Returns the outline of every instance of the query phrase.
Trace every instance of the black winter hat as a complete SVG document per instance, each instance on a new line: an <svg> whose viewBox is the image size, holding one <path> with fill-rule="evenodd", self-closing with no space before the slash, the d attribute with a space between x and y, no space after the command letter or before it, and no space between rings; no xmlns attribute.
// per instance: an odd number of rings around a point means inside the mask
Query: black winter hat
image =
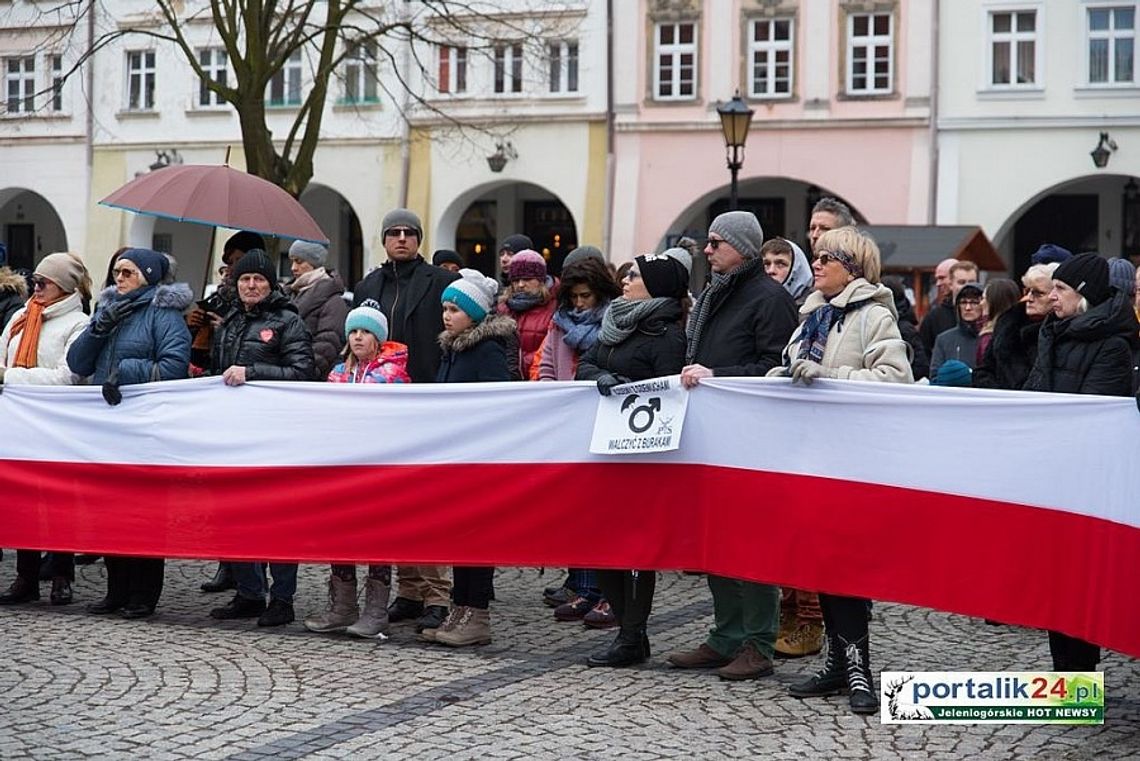
<svg viewBox="0 0 1140 761"><path fill-rule="evenodd" d="M276 268L265 251L258 249L252 249L244 254L231 269L230 276L235 284L243 274L257 273L263 276L269 281L271 288L276 288L278 282Z"/></svg>
<svg viewBox="0 0 1140 761"><path fill-rule="evenodd" d="M1112 295L1109 280L1109 266L1105 259L1094 253L1085 253L1073 257L1061 263L1053 273L1053 279L1062 281L1078 292L1092 305L1104 302Z"/></svg>
<svg viewBox="0 0 1140 761"><path fill-rule="evenodd" d="M642 279L650 296L655 298L662 297L683 298L688 292L689 275L682 263L673 257L665 254L646 254L635 258Z"/></svg>
<svg viewBox="0 0 1140 761"><path fill-rule="evenodd" d="M464 262L456 251L447 249L442 249L434 252L432 260L432 264L437 267L441 266L445 263L450 262L459 265L461 268L465 266Z"/></svg>
<svg viewBox="0 0 1140 761"><path fill-rule="evenodd" d="M499 247L498 251L509 250L512 254L516 254L521 251L529 249L534 250L534 245L532 239L524 234L512 234L505 238Z"/></svg>
<svg viewBox="0 0 1140 761"><path fill-rule="evenodd" d="M228 238L223 246L223 261L228 260L232 251L239 251L245 253L254 249L259 249L264 251L266 245L263 236L257 233L249 231L241 231Z"/></svg>

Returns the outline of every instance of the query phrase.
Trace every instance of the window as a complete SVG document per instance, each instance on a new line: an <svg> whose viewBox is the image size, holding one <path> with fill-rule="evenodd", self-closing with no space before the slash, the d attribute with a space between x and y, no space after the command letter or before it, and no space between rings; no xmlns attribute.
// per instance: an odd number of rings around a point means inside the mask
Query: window
<svg viewBox="0 0 1140 761"><path fill-rule="evenodd" d="M439 46L439 63L437 85L438 92L456 94L465 93L467 89L467 47Z"/></svg>
<svg viewBox="0 0 1140 761"><path fill-rule="evenodd" d="M749 45L751 93L751 97L786 97L792 95L792 79L793 23L792 19L752 20Z"/></svg>
<svg viewBox="0 0 1140 761"><path fill-rule="evenodd" d="M345 83L344 102L357 104L378 102L377 49L374 42L352 44L345 59L345 69L344 73Z"/></svg>
<svg viewBox="0 0 1140 761"><path fill-rule="evenodd" d="M8 114L29 113L34 112L34 95L36 90L35 69L35 56L22 56L5 59L6 99L6 110Z"/></svg>
<svg viewBox="0 0 1140 761"><path fill-rule="evenodd" d="M1093 84L1135 84L1136 4L1087 8L1088 61L1088 83Z"/></svg>
<svg viewBox="0 0 1140 761"><path fill-rule="evenodd" d="M299 50L293 53L282 68L273 76L270 82L270 97L269 102L271 106L296 105L301 104L302 54Z"/></svg>
<svg viewBox="0 0 1140 761"><path fill-rule="evenodd" d="M225 48L203 48L198 50L198 62L209 80L225 86L227 82L227 62ZM224 106L225 102L218 94L210 90L205 81L199 80L198 107Z"/></svg>
<svg viewBox="0 0 1140 761"><path fill-rule="evenodd" d="M128 73L128 95L127 110L153 110L154 104L156 73L154 51L131 51L127 53Z"/></svg>
<svg viewBox="0 0 1140 761"><path fill-rule="evenodd" d="M553 41L548 44L549 84L549 92L554 93L577 93L579 86L579 49L577 40Z"/></svg>
<svg viewBox="0 0 1140 761"><path fill-rule="evenodd" d="M522 93L522 44L516 43L508 46L495 46L494 51L494 93Z"/></svg>
<svg viewBox="0 0 1140 761"><path fill-rule="evenodd" d="M852 14L848 16L847 72L847 93L856 95L873 94L887 94L892 92L893 68L893 16L888 13L875 14Z"/></svg>
<svg viewBox="0 0 1140 761"><path fill-rule="evenodd" d="M690 100L696 97L696 24L691 22L657 24L655 38L654 97L658 100Z"/></svg>
<svg viewBox="0 0 1140 761"><path fill-rule="evenodd" d="M1037 87L1037 12L1033 10L993 12L989 13L989 25L991 56L989 85L996 87Z"/></svg>
<svg viewBox="0 0 1140 761"><path fill-rule="evenodd" d="M61 55L49 55L48 60L50 65L51 77L51 87L50 110L53 112L59 112L63 111L63 68Z"/></svg>

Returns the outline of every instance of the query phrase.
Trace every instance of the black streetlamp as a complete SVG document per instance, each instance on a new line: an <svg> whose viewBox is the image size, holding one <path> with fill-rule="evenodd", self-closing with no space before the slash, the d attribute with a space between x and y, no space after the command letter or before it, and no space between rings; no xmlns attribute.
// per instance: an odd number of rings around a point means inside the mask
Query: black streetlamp
<svg viewBox="0 0 1140 761"><path fill-rule="evenodd" d="M736 210L738 205L738 173L743 164L744 150L748 132L754 112L744 101L737 90L731 100L717 106L717 112L720 117L723 135L725 140L727 165L731 174L730 197L730 210Z"/></svg>

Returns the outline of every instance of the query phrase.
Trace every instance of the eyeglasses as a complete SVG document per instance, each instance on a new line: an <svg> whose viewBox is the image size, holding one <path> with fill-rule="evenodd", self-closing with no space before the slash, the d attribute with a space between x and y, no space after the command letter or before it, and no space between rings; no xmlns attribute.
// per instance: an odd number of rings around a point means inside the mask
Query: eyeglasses
<svg viewBox="0 0 1140 761"><path fill-rule="evenodd" d="M1025 288L1022 295L1037 299L1047 297L1049 292L1031 288Z"/></svg>
<svg viewBox="0 0 1140 761"><path fill-rule="evenodd" d="M390 228L384 232L385 237L418 237L418 231L411 228L397 227L395 228Z"/></svg>
<svg viewBox="0 0 1140 761"><path fill-rule="evenodd" d="M33 276L32 280L33 290L39 290L47 288L51 283L51 281L41 276Z"/></svg>
<svg viewBox="0 0 1140 761"><path fill-rule="evenodd" d="M708 247L715 251L719 249L719 245L726 242L724 239L720 239L708 238L707 243Z"/></svg>
<svg viewBox="0 0 1140 761"><path fill-rule="evenodd" d="M131 278L141 276L137 269L123 267L113 269L112 273L115 278L123 277L126 278Z"/></svg>
<svg viewBox="0 0 1140 761"><path fill-rule="evenodd" d="M626 279L633 281L642 278L640 271L630 269L626 274Z"/></svg>
<svg viewBox="0 0 1140 761"><path fill-rule="evenodd" d="M981 299L973 298L961 298L958 303L962 306L980 306L982 302Z"/></svg>

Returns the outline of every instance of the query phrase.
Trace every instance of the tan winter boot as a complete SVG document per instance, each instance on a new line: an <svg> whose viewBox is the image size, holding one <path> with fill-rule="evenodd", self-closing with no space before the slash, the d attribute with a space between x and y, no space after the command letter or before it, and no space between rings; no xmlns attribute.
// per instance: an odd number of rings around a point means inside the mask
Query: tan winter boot
<svg viewBox="0 0 1140 761"><path fill-rule="evenodd" d="M453 628L446 631L438 629L434 640L439 643L455 647L484 644L489 644L491 640L489 610L465 607Z"/></svg>
<svg viewBox="0 0 1140 761"><path fill-rule="evenodd" d="M450 631L454 629L466 609L466 606L456 606L452 605L442 624L436 628L428 628L421 631L419 636L423 640L429 642L435 642L437 633L441 631Z"/></svg>
<svg viewBox="0 0 1140 761"><path fill-rule="evenodd" d="M389 631L388 604L389 586L378 579L368 577L365 581L365 602L363 610L356 622L347 628L346 633L353 636L372 639L387 639Z"/></svg>
<svg viewBox="0 0 1140 761"><path fill-rule="evenodd" d="M822 623L813 621L800 621L796 627L788 634L777 639L775 646L777 657L782 658L797 658L817 654L822 650L824 635Z"/></svg>
<svg viewBox="0 0 1140 761"><path fill-rule="evenodd" d="M359 613L359 607L357 601L357 584L355 578L351 580L343 580L330 573L328 604L324 612L305 617L304 626L311 631L321 633L329 633L345 631L347 627L357 620Z"/></svg>

